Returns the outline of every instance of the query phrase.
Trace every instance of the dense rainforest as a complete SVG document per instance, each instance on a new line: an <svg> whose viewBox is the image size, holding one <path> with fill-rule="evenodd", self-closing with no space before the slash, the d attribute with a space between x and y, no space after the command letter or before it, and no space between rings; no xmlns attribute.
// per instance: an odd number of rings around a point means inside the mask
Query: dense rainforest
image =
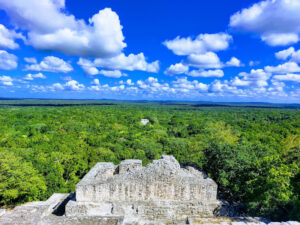
<svg viewBox="0 0 300 225"><path fill-rule="evenodd" d="M6 207L30 201L47 199L53 192L73 192L76 184L98 161L111 161L117 164L120 160L132 158L143 160L144 165L164 154L174 155L181 164L191 163L203 170L219 184L219 198L239 206L243 212L251 215L267 217L276 220L300 220L300 109L290 109L249 107L211 106L199 107L187 104L132 103L98 104L100 105L46 105L21 107L4 105L0 106L0 207ZM140 124L143 117L151 121L146 125Z"/></svg>

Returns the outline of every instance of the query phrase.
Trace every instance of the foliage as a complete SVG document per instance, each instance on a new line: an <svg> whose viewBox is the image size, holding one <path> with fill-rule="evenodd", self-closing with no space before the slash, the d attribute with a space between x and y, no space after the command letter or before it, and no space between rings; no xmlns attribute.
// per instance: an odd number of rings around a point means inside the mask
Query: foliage
<svg viewBox="0 0 300 225"><path fill-rule="evenodd" d="M67 106L30 106L26 107L2 106L0 112L0 206L22 203L28 201L45 199L55 192L73 192L76 184L98 161L110 161L117 163L124 159L130 158L141 159L144 165L164 154L173 154L181 164L192 163L207 172L219 185L219 197L233 203L243 203L245 212L257 216L264 216L280 220L300 220L300 109L284 109L232 107L201 107L187 104L169 105L146 103L123 103L77 106L72 103ZM145 126L140 123L142 118L148 118L150 122Z"/></svg>
<svg viewBox="0 0 300 225"><path fill-rule="evenodd" d="M37 200L43 197L46 190L46 186L43 177L39 174L37 170L32 167L31 163L22 161L22 158L16 156L11 152L3 149L0 153L0 204L10 205L14 204L18 202L23 202Z"/></svg>

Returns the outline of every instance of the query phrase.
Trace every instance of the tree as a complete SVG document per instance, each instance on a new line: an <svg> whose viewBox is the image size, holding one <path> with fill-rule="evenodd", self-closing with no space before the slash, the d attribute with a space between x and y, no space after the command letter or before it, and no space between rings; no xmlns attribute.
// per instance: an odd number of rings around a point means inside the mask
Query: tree
<svg viewBox="0 0 300 225"><path fill-rule="evenodd" d="M37 170L33 168L31 163L23 161L22 158L17 156L11 152L7 150L1 150L0 153L0 205L13 205L17 203L21 203L36 200L43 199L44 195L46 191L46 185L43 177L39 174Z"/></svg>

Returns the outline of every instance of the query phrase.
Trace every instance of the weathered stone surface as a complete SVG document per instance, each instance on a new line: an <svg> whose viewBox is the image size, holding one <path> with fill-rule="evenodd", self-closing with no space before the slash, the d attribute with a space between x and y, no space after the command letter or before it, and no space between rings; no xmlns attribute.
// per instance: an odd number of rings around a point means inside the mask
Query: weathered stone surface
<svg viewBox="0 0 300 225"><path fill-rule="evenodd" d="M19 206L15 207L14 210L6 210L6 213L1 216L0 217L0 224L10 225L15 224L22 224L27 225L36 224L45 216L47 216L53 212L59 204L60 205L68 196L68 194L53 194L47 201L41 202L32 202Z"/></svg>
<svg viewBox="0 0 300 225"><path fill-rule="evenodd" d="M174 157L170 156L164 156L160 159L155 161L143 168L140 163L136 161L127 161L123 162L113 171L113 167L105 163L98 164L83 178L81 182L76 185L76 202L92 202L115 201L157 201L161 200L188 201L218 202L216 198L217 192L217 186L215 182L209 178L205 178L202 173L191 168L186 169L182 169ZM94 174L102 174L105 173L105 176L99 176ZM120 172L118 174L118 167Z"/></svg>
<svg viewBox="0 0 300 225"><path fill-rule="evenodd" d="M123 218L121 217L96 217L98 216L92 217L88 216L76 217L61 217L47 216L49 217L44 217L41 221L36 224L39 225L122 225L123 223Z"/></svg>
<svg viewBox="0 0 300 225"><path fill-rule="evenodd" d="M234 217L235 213L228 203L217 200L217 185L206 174L191 167L182 168L173 156L164 156L143 168L141 160L124 160L117 166L112 163L97 163L83 179L76 186L76 195L62 194L54 194L46 202L32 202L17 207L13 210L0 210L0 224L41 225L130 225L176 225L191 224L195 225L206 224L233 225L300 225L300 223L291 221L276 223L260 218ZM220 217L224 215L230 217Z"/></svg>
<svg viewBox="0 0 300 225"><path fill-rule="evenodd" d="M76 186L76 201L70 201L66 207L66 216L82 216L86 215L101 216L124 216L124 222L150 221L179 220L196 215L199 217L212 217L215 209L221 204L217 199L217 187L216 183L201 172L191 167L181 168L176 159L172 156L163 156L160 160L155 160L150 164L142 168L142 162L138 160L125 160L117 167L107 163L97 164Z"/></svg>
<svg viewBox="0 0 300 225"><path fill-rule="evenodd" d="M141 119L141 124L143 125L147 125L149 123L149 119Z"/></svg>

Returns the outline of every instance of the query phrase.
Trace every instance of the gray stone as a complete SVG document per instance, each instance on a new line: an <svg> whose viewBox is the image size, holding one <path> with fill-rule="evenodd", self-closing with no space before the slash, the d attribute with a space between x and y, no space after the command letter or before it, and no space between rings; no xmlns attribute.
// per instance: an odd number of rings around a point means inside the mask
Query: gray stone
<svg viewBox="0 0 300 225"><path fill-rule="evenodd" d="M190 167L181 169L180 165L173 156L162 156L160 160L155 160L150 164L142 168L142 162L138 160L125 160L116 168L108 164L97 164L76 186L76 201L70 201L66 207L66 216L123 216L126 223L130 222L145 221L143 222L153 221L180 220L189 216L198 215L198 217L212 217L215 209L221 204L217 199L217 185L212 179L208 178L205 174ZM103 173L107 174L105 176L99 175Z"/></svg>
<svg viewBox="0 0 300 225"><path fill-rule="evenodd" d="M30 225L119 225L180 225L187 224L198 225L202 224L237 225L264 225L269 222L262 218L240 217L215 217L220 214L235 216L235 212L227 202L217 200L217 184L204 173L189 166L182 168L173 156L163 156L144 167L140 160L124 160L117 166L112 163L97 163L76 186L76 194L54 194L45 202L32 202L16 207L12 210L0 210L0 224L13 225L11 224ZM298 222L289 221L284 223L271 223L268 225L300 225Z"/></svg>
<svg viewBox="0 0 300 225"><path fill-rule="evenodd" d="M147 125L149 123L149 119L141 119L141 124L143 125Z"/></svg>
<svg viewBox="0 0 300 225"><path fill-rule="evenodd" d="M287 223L290 225L300 225L300 223L296 221L288 221Z"/></svg>
<svg viewBox="0 0 300 225"><path fill-rule="evenodd" d="M6 213L6 209L0 209L0 217Z"/></svg>

